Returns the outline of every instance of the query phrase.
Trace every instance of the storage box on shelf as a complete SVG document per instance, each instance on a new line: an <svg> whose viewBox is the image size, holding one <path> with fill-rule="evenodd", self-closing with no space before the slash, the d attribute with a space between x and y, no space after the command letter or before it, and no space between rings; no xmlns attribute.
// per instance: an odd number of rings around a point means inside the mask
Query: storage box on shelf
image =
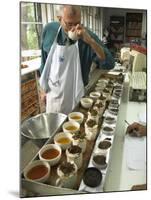
<svg viewBox="0 0 151 200"><path fill-rule="evenodd" d="M115 43L119 44L124 42L124 17L122 16L111 16L110 19L110 33L111 41L113 44L117 44Z"/></svg>
<svg viewBox="0 0 151 200"><path fill-rule="evenodd" d="M126 16L126 38L129 43L132 40L138 38L136 39L141 38L142 26L142 13L127 13Z"/></svg>

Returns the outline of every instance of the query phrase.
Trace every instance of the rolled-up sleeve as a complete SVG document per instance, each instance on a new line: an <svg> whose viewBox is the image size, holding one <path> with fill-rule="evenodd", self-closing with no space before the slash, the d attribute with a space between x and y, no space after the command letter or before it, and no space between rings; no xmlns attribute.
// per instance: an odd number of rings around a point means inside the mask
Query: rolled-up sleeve
<svg viewBox="0 0 151 200"><path fill-rule="evenodd" d="M98 68L109 70L113 68L114 68L115 62L115 61L111 53L108 48L104 46L104 45L99 38L95 34L91 32L91 37L93 37L93 38L100 46L103 50L105 54L105 59L102 59L102 60L98 57L94 51L92 53L93 62L95 62L96 63Z"/></svg>
<svg viewBox="0 0 151 200"><path fill-rule="evenodd" d="M105 55L105 60L100 60L97 55L95 55L94 60L94 61L97 65L99 68L109 70L113 68L114 68L115 62L115 61L111 53L107 48L103 47L103 48Z"/></svg>

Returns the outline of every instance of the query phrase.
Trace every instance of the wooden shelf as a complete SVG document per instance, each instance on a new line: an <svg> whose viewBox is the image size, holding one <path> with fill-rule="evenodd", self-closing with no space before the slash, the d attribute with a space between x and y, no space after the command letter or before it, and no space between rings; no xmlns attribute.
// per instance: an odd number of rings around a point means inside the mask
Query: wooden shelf
<svg viewBox="0 0 151 200"><path fill-rule="evenodd" d="M116 43L120 43L124 42L124 17L122 16L111 16L110 19L110 34L111 40L113 44Z"/></svg>
<svg viewBox="0 0 151 200"><path fill-rule="evenodd" d="M135 37L139 38L141 37L142 23L142 13L127 13L126 16L126 34L127 40L130 37L134 37L135 39Z"/></svg>

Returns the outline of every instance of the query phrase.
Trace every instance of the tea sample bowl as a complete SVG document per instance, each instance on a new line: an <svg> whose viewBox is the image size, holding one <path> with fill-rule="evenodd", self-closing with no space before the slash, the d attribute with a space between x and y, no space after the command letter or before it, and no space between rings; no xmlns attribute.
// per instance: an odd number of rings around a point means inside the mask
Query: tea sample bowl
<svg viewBox="0 0 151 200"><path fill-rule="evenodd" d="M111 142L107 140L102 140L104 141L100 141L98 145L98 148L101 150L106 150L110 148L111 146Z"/></svg>
<svg viewBox="0 0 151 200"><path fill-rule="evenodd" d="M119 110L118 108L109 108L109 112L114 115L117 115Z"/></svg>
<svg viewBox="0 0 151 200"><path fill-rule="evenodd" d="M119 101L116 99L117 100L113 99L110 101L109 108L118 108L119 106Z"/></svg>
<svg viewBox="0 0 151 200"><path fill-rule="evenodd" d="M102 81L103 82L98 82L96 85L96 87L98 87L103 90L106 86L106 83Z"/></svg>
<svg viewBox="0 0 151 200"><path fill-rule="evenodd" d="M94 187L92 188L99 186L102 180L102 175L101 170L100 172L97 168L93 167L90 167L86 169L83 176L83 181L85 184L86 185L90 187Z"/></svg>
<svg viewBox="0 0 151 200"><path fill-rule="evenodd" d="M100 102L96 102L94 105L93 109L96 109L100 115L101 114L104 112L105 106L99 99Z"/></svg>
<svg viewBox="0 0 151 200"><path fill-rule="evenodd" d="M94 99L98 99L101 95L101 93L99 92L91 92L89 95L90 97Z"/></svg>
<svg viewBox="0 0 151 200"><path fill-rule="evenodd" d="M112 127L108 126L104 126L102 130L102 133L106 135L113 135L114 131L114 129Z"/></svg>
<svg viewBox="0 0 151 200"><path fill-rule="evenodd" d="M91 119L96 121L97 125L99 121L99 111L95 109L91 109L91 111L88 111L88 115L87 120Z"/></svg>
<svg viewBox="0 0 151 200"><path fill-rule="evenodd" d="M123 87L123 86L119 84L118 84L113 88L117 89L121 89L122 91Z"/></svg>
<svg viewBox="0 0 151 200"><path fill-rule="evenodd" d="M98 123L97 125L96 120L90 119L88 119L85 123L84 127L85 126L86 139L89 140L95 140L96 137L98 132Z"/></svg>
<svg viewBox="0 0 151 200"><path fill-rule="evenodd" d="M110 94L110 92L106 87L103 91L104 96L106 94Z"/></svg>
<svg viewBox="0 0 151 200"><path fill-rule="evenodd" d="M62 127L63 128L63 132L66 133L74 133L78 132L80 128L80 124L78 122L72 121L67 121L69 122L65 122Z"/></svg>
<svg viewBox="0 0 151 200"><path fill-rule="evenodd" d="M116 122L116 121L115 117L112 117L108 116L106 117L105 117L104 121L109 124L112 124Z"/></svg>
<svg viewBox="0 0 151 200"><path fill-rule="evenodd" d="M65 150L71 146L72 142L67 133L61 132L59 133L57 133L54 138L54 143L60 146L62 150Z"/></svg>
<svg viewBox="0 0 151 200"><path fill-rule="evenodd" d="M84 118L84 114L80 112L71 112L73 113L69 113L68 116L69 121L75 121L79 123L80 125L82 123Z"/></svg>
<svg viewBox="0 0 151 200"><path fill-rule="evenodd" d="M120 98L122 94L114 91L113 93L113 97L117 99L119 99Z"/></svg>
<svg viewBox="0 0 151 200"><path fill-rule="evenodd" d="M90 98L84 97L86 98L81 98L80 102L82 107L87 109L92 107L93 103L93 100Z"/></svg>
<svg viewBox="0 0 151 200"><path fill-rule="evenodd" d="M76 164L73 162L64 161L57 167L57 171L58 179L56 181L56 185L57 187L68 188L73 189L75 187L77 180L77 169L78 171Z"/></svg>
<svg viewBox="0 0 151 200"><path fill-rule="evenodd" d="M48 144L44 146L43 146L39 152L39 156L40 160L46 161L49 162L50 166L53 166L57 164L60 160L62 153L61 147L59 145L55 144Z"/></svg>
<svg viewBox="0 0 151 200"><path fill-rule="evenodd" d="M76 173L78 169L77 168L76 164L73 162L64 162L66 161L63 162L59 165L57 169L57 173L60 177L65 176L69 176Z"/></svg>
<svg viewBox="0 0 151 200"><path fill-rule="evenodd" d="M109 79L106 79L102 78L98 80L98 83L106 83L106 85L109 81Z"/></svg>
<svg viewBox="0 0 151 200"><path fill-rule="evenodd" d="M106 160L106 156L98 154L94 154L92 160L92 162L95 167L99 169L105 169L107 166Z"/></svg>
<svg viewBox="0 0 151 200"><path fill-rule="evenodd" d="M106 96L102 95L101 95L99 99L100 99L103 104L105 104L107 99Z"/></svg>
<svg viewBox="0 0 151 200"><path fill-rule="evenodd" d="M105 88L102 89L101 87L97 86L95 88L96 93L97 92L103 93L102 92L102 90Z"/></svg>
<svg viewBox="0 0 151 200"><path fill-rule="evenodd" d="M114 89L114 92L118 94L121 94L122 93L122 89Z"/></svg>
<svg viewBox="0 0 151 200"><path fill-rule="evenodd" d="M68 162L72 162L72 161L76 164L78 169L80 169L82 166L83 159L82 148L78 145L70 145L72 146L67 149L66 150L66 154L67 160Z"/></svg>
<svg viewBox="0 0 151 200"><path fill-rule="evenodd" d="M23 173L26 180L30 180L39 182L43 183L46 182L49 177L51 169L49 164L47 163L49 162L38 160L36 160L34 161L28 165L27 166L24 170L24 172Z"/></svg>

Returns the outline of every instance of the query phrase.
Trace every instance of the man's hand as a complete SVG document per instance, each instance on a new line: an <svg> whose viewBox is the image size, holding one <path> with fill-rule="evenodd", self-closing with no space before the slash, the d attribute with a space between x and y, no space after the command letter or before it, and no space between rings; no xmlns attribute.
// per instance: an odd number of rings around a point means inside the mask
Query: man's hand
<svg viewBox="0 0 151 200"><path fill-rule="evenodd" d="M103 60L106 58L105 53L102 47L91 37L85 28L81 25L77 24L75 28L74 26L73 30L72 28L71 31L75 31L76 34L78 38L80 38L89 45L91 46L91 47L100 59Z"/></svg>
<svg viewBox="0 0 151 200"><path fill-rule="evenodd" d="M146 136L146 126L144 126L136 122L134 122L134 123L128 126L126 133L130 135L130 136L134 136L139 137Z"/></svg>
<svg viewBox="0 0 151 200"><path fill-rule="evenodd" d="M86 30L82 25L77 24L77 25L74 29L74 30L76 33L78 38L80 38L85 42L89 44L91 40L91 38L87 31Z"/></svg>

